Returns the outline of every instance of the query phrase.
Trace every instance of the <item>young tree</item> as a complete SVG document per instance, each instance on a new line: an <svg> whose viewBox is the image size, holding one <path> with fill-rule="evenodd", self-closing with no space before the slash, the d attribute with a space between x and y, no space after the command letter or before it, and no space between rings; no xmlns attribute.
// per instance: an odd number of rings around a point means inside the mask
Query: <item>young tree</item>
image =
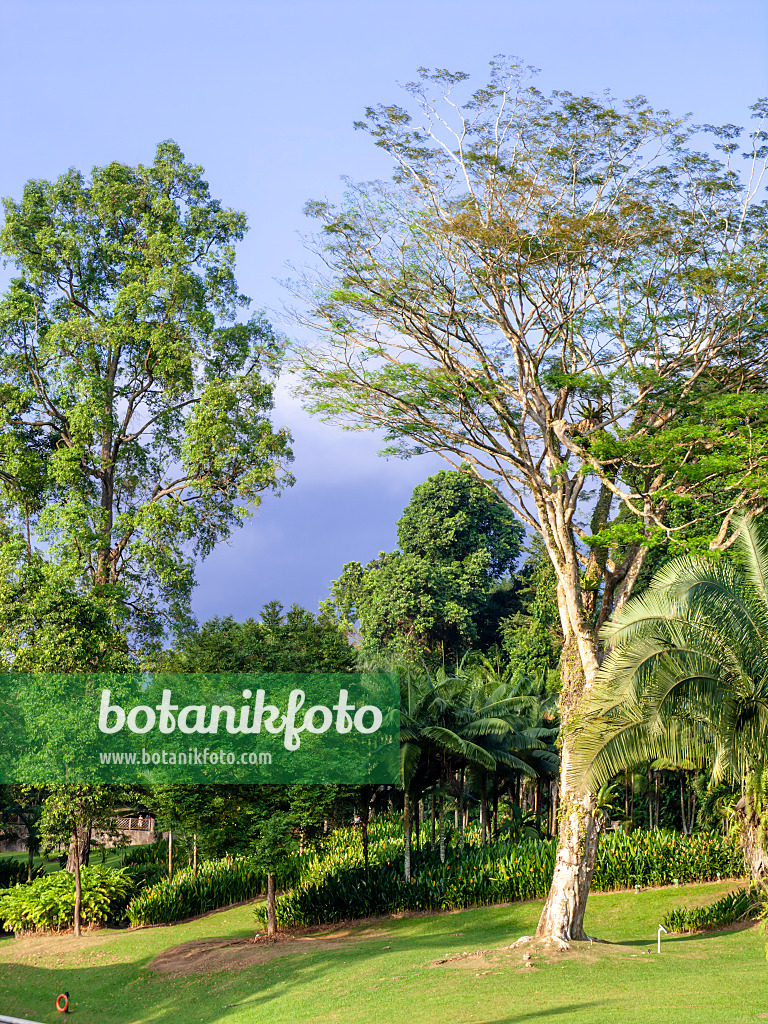
<svg viewBox="0 0 768 1024"><path fill-rule="evenodd" d="M95 168L89 181L74 168L55 181L28 181L20 202L6 199L0 250L19 272L0 304L0 488L9 523L25 540L29 557L42 543L52 563L65 568L71 583L108 598L129 617L132 630L142 640L156 639L164 621L185 621L194 579L194 555L204 557L217 542L227 538L265 491L292 481L284 466L291 459L288 431L271 428L272 386L269 378L277 370L282 348L267 322L257 315L244 322L240 315L250 301L239 293L234 274L234 246L246 230L245 216L212 199L201 168L188 164L174 142L163 142L150 165L129 166L117 163Z"/></svg>
<svg viewBox="0 0 768 1024"><path fill-rule="evenodd" d="M54 789L45 802L40 823L41 832L50 845L69 842L74 851L73 870L75 884L74 935L80 938L81 930L81 900L82 896L80 847L83 837L82 822L89 822L88 838L92 827L109 827L114 813L115 793L113 786L59 786Z"/></svg>
<svg viewBox="0 0 768 1024"><path fill-rule="evenodd" d="M637 97L627 102L555 92L548 98L529 84L527 68L501 59L493 62L490 82L461 104L450 93L467 75L424 71L406 88L415 111L394 105L369 108L363 127L396 165L393 181L350 185L342 208L312 201L306 211L323 225L315 247L328 272L312 275L298 318L328 342L307 346L299 360L309 409L359 428L384 429L389 439L388 454L439 453L454 465L468 461L479 478L489 478L523 522L540 535L557 577L557 602L563 633L561 713L564 726L559 844L552 886L538 933L561 942L584 937L583 919L599 832L592 797L569 788L572 741L568 724L596 677L601 656L597 629L629 596L650 546L682 535L669 518L677 502L702 493L719 509L715 536L697 520L685 526L685 542L695 547L727 544L732 511L765 492L766 417L764 336L768 209L761 196L766 150L762 121L747 143L748 171L742 179L735 167L740 129L728 126L708 132L723 158L690 148L695 128ZM768 106L762 100L752 110L762 120Z"/></svg>

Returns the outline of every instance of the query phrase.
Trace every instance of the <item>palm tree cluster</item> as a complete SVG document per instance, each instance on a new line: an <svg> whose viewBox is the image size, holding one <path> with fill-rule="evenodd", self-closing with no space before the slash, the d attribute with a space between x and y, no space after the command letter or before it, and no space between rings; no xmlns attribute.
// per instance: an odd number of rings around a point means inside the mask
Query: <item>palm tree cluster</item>
<svg viewBox="0 0 768 1024"><path fill-rule="evenodd" d="M408 668L401 672L401 763L404 799L405 875L410 878L412 810L426 796L431 797L432 821L439 820L439 844L441 860L445 859L445 819L446 799L453 804L462 846L470 807L478 807L482 841L487 842L498 829L498 798L506 796L512 807L512 824L521 825L520 794L528 779L536 782L536 811L540 806L541 781L557 776L560 761L555 750L558 728L555 699L546 695L543 679L528 676L484 657L470 666L463 662L452 675L442 670L434 676Z"/></svg>

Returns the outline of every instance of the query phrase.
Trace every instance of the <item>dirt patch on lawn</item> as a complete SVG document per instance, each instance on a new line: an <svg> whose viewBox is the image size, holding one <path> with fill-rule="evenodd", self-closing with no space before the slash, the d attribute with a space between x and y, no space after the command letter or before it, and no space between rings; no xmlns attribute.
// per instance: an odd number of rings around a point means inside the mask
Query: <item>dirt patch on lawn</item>
<svg viewBox="0 0 768 1024"><path fill-rule="evenodd" d="M228 970L239 970L263 964L288 953L312 953L338 949L360 940L385 939L389 936L384 928L368 925L342 927L336 926L281 931L277 942L268 942L262 935L256 939L204 939L183 943L162 952L148 966L158 974L179 976Z"/></svg>

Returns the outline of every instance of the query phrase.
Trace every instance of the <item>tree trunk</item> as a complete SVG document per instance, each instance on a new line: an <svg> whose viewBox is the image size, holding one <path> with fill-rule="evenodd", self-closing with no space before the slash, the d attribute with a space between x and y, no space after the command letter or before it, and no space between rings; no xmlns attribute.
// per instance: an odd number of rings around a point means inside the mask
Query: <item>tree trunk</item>
<svg viewBox="0 0 768 1024"><path fill-rule="evenodd" d="M684 835L688 835L689 833L686 817L685 796L683 778L683 772L679 771L679 782L680 796L681 812L682 830Z"/></svg>
<svg viewBox="0 0 768 1024"><path fill-rule="evenodd" d="M368 829L368 821L364 819L361 822L361 834L366 878L369 878L369 852Z"/></svg>
<svg viewBox="0 0 768 1024"><path fill-rule="evenodd" d="M741 820L740 838L745 860L750 872L752 880L756 885L762 885L768 877L768 851L766 847L765 830L760 828L761 822L757 815L749 812L746 797L742 796L736 804L736 810Z"/></svg>
<svg viewBox="0 0 768 1024"><path fill-rule="evenodd" d="M74 873L76 864L88 867L90 852L91 828L92 826L90 821L79 824L77 828L77 842L75 842L74 831L70 844L66 866L66 870L70 873Z"/></svg>
<svg viewBox="0 0 768 1024"><path fill-rule="evenodd" d="M169 831L168 836L168 877L170 881L173 876L173 842L172 831Z"/></svg>
<svg viewBox="0 0 768 1024"><path fill-rule="evenodd" d="M492 796L492 841L497 842L499 837L498 814L498 788L496 776L494 773Z"/></svg>
<svg viewBox="0 0 768 1024"><path fill-rule="evenodd" d="M436 847L436 795L433 790L431 798L430 819L431 829L431 851L434 852Z"/></svg>
<svg viewBox="0 0 768 1024"><path fill-rule="evenodd" d="M479 807L480 819L480 840L482 845L486 844L487 822L487 804L485 784L485 777L483 776L480 783L480 803Z"/></svg>
<svg viewBox="0 0 768 1024"><path fill-rule="evenodd" d="M466 806L465 789L465 770L463 767L460 774L460 794L457 798L457 811L459 811L460 823L460 850L463 854L465 843L465 832L468 816L468 806Z"/></svg>
<svg viewBox="0 0 768 1024"><path fill-rule="evenodd" d="M72 835L72 843L74 846L74 873L75 887L74 918L73 922L74 928L74 935L79 938L81 934L81 908L82 896L79 848L78 834L78 830L74 829Z"/></svg>
<svg viewBox="0 0 768 1024"><path fill-rule="evenodd" d="M411 879L411 829L410 798L407 789L404 792L403 819L404 847L404 874L407 881Z"/></svg>
<svg viewBox="0 0 768 1024"><path fill-rule="evenodd" d="M571 754L571 739L566 736L562 750L561 797L559 813L558 845L551 887L536 932L537 938L548 938L560 942L586 939L583 924L585 910L595 864L599 834L599 816L595 814L594 796L590 794L579 796L567 791L565 777Z"/></svg>
<svg viewBox="0 0 768 1024"><path fill-rule="evenodd" d="M569 615L562 587L558 585L558 600L563 628L566 638L561 659L562 690L560 700L562 735L558 845L551 887L536 932L536 937L550 939L560 944L586 938L583 923L596 857L599 834L599 816L595 814L594 794L573 791L570 769L575 739L568 729L569 722L577 710L582 696L596 678L598 666L594 638L586 624L580 622L578 631L569 629Z"/></svg>
<svg viewBox="0 0 768 1024"><path fill-rule="evenodd" d="M267 939L274 939L276 932L275 883L276 879L274 873L268 873L267 878Z"/></svg>
<svg viewBox="0 0 768 1024"><path fill-rule="evenodd" d="M634 775L634 771L631 774L631 783L630 806L630 814L631 828L634 829L634 798L635 790Z"/></svg>
<svg viewBox="0 0 768 1024"><path fill-rule="evenodd" d="M197 869L197 856L198 852L197 847L197 833L193 833L193 872L196 873Z"/></svg>
<svg viewBox="0 0 768 1024"><path fill-rule="evenodd" d="M439 845L440 859L441 863L445 863L446 850L445 835L445 820L443 796L441 792L439 799Z"/></svg>

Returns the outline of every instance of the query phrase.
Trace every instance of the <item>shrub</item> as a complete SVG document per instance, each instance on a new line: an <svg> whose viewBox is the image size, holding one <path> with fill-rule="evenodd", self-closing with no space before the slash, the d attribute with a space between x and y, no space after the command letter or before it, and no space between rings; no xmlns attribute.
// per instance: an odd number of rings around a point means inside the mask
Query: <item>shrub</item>
<svg viewBox="0 0 768 1024"><path fill-rule="evenodd" d="M166 878L135 895L127 909L127 915L132 925L169 924L254 897L266 891L266 873L247 858L236 858L232 860L208 861L202 862L195 871L190 867L179 870L170 881ZM294 884L298 881L295 865L291 865L284 871L278 873L278 887Z"/></svg>
<svg viewBox="0 0 768 1024"><path fill-rule="evenodd" d="M29 884L7 888L0 893L0 919L4 928L18 934L26 931L43 930L58 930L72 926L74 918L75 886L74 876L64 870L48 875L42 875ZM81 907L81 920L84 925L122 919L134 885L123 871L99 867L81 867L82 896Z"/></svg>
<svg viewBox="0 0 768 1024"><path fill-rule="evenodd" d="M664 916L662 924L671 932L695 932L720 928L744 919L757 916L760 908L755 890L743 888L730 893L708 906L698 907L683 907L674 909Z"/></svg>
<svg viewBox="0 0 768 1024"><path fill-rule="evenodd" d="M414 853L412 879L406 883L402 869L402 837L394 834L388 822L381 828L371 826L370 873L366 876L358 837L349 830L339 830L314 855L304 858L300 868L301 884L276 898L277 923L283 927L309 925L408 910L440 910L545 897L551 881L556 849L556 840L530 839L520 843L504 841L488 845L467 846L462 855L455 847L449 849L444 865L436 852ZM593 883L595 890L610 890L687 881L701 881L741 874L744 869L742 856L735 843L716 835L698 834L691 836L656 831L632 833L614 832L601 837ZM264 924L266 909L260 906L254 910L258 921Z"/></svg>
<svg viewBox="0 0 768 1024"><path fill-rule="evenodd" d="M13 859L4 859L0 861L0 889L4 889L19 884L23 884L27 882L28 869L27 863ZM32 878L35 879L44 873L42 865L33 869Z"/></svg>

